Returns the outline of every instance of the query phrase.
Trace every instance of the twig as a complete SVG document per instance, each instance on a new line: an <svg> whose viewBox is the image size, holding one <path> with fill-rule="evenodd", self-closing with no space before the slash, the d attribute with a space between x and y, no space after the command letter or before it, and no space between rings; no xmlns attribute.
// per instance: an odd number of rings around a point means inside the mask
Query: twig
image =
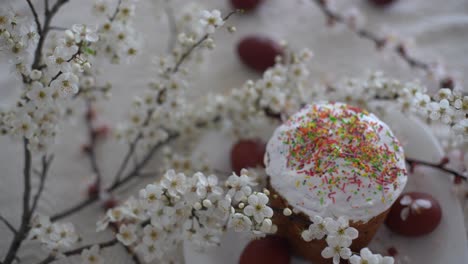
<svg viewBox="0 0 468 264"><path fill-rule="evenodd" d="M50 25L55 14L59 11L61 7L69 1L70 0L58 0L52 7L50 10L46 8L45 13L45 16L43 28L42 28L38 43L34 54L34 59L32 65L32 69L38 69L38 66L39 68L42 57L42 49L48 33L50 29Z"/></svg>
<svg viewBox="0 0 468 264"><path fill-rule="evenodd" d="M16 235L17 233L17 231L9 221L2 216L0 214L0 221L4 223L13 234Z"/></svg>
<svg viewBox="0 0 468 264"><path fill-rule="evenodd" d="M106 190L110 192L114 190L132 179L140 174L141 171L146 165L152 157L157 150L165 143L167 143L172 140L178 137L180 135L178 134L171 134L167 139L165 142L162 142L153 146L147 153L141 161L136 165L132 171L131 171L124 177L119 181L111 185L111 186Z"/></svg>
<svg viewBox="0 0 468 264"><path fill-rule="evenodd" d="M64 27L54 26L50 26L49 29L51 30L64 31L68 29Z"/></svg>
<svg viewBox="0 0 468 264"><path fill-rule="evenodd" d="M422 60L416 58L409 55L405 48L401 43L395 47L394 52L410 66L414 68L417 68L422 70L428 74L432 74L430 64ZM313 0L322 12L326 17L329 22L334 23L338 23L348 25L347 19L341 14L331 9L327 4L327 0ZM366 29L360 28L354 28L348 26L348 28L360 37L372 41L375 45L378 50L383 47L387 43L387 39L383 37L380 37L376 34Z"/></svg>
<svg viewBox="0 0 468 264"><path fill-rule="evenodd" d="M135 264L140 264L142 263L137 255L133 252L131 250L129 247L122 244L121 244L129 255L130 255L132 259Z"/></svg>
<svg viewBox="0 0 468 264"><path fill-rule="evenodd" d="M39 176L40 178L40 184L37 192L33 199L33 203L31 207L30 213L31 217L34 213L37 206L38 201L43 191L50 166L53 160L54 156L52 155L48 158L44 155L42 158L42 168Z"/></svg>
<svg viewBox="0 0 468 264"><path fill-rule="evenodd" d="M81 202L61 212L54 215L50 218L52 222L55 221L59 220L68 216L83 209L84 208L92 204L99 199L98 198L97 196L92 196Z"/></svg>
<svg viewBox="0 0 468 264"><path fill-rule="evenodd" d="M79 46L78 50L66 61L69 62L70 62L76 58L81 54L82 50L82 43L80 43ZM64 73L61 71L59 71L56 75L52 77L48 84L49 87L53 81L54 81Z"/></svg>
<svg viewBox="0 0 468 264"><path fill-rule="evenodd" d="M188 49L184 52L175 65L176 66L172 69L172 73L176 73L181 65L193 51L195 49L203 43L210 35L211 34L205 34L203 37ZM232 11L226 15L223 19L223 21L226 21L227 20L233 15L240 12L239 10L235 10L237 11Z"/></svg>
<svg viewBox="0 0 468 264"><path fill-rule="evenodd" d="M32 13L33 13L34 18L39 35L41 35L42 29L42 27L37 13L34 6L31 2L31 0L26 0L30 8Z"/></svg>
<svg viewBox="0 0 468 264"><path fill-rule="evenodd" d="M48 15L47 14L49 11L49 1L48 0L44 0L44 4L45 8L44 11L44 15Z"/></svg>
<svg viewBox="0 0 468 264"><path fill-rule="evenodd" d="M29 141L25 138L23 139L24 157L24 167L23 172L24 180L23 203L23 211L21 219L21 223L19 228L12 241L5 257L3 261L4 264L10 264L15 260L16 254L20 247L29 230L30 214L30 205L31 183L31 166L32 160L31 153L28 147Z"/></svg>
<svg viewBox="0 0 468 264"><path fill-rule="evenodd" d="M96 175L96 186L98 190L100 190L102 179L102 174L99 167L97 160L96 153L96 143L97 135L93 129L92 120L88 118L85 118L88 132L89 142L89 148L87 152L87 155L89 159L93 173ZM88 111L90 111L92 107L92 105L90 101L88 101L87 104Z"/></svg>
<svg viewBox="0 0 468 264"><path fill-rule="evenodd" d="M80 254L84 249L88 249L95 245L99 245L101 249L114 246L114 245L118 243L118 240L114 238L114 239L108 241L95 244L86 245L63 253L66 257ZM51 255L46 258L38 263L39 264L47 264L57 260L56 256Z"/></svg>
<svg viewBox="0 0 468 264"><path fill-rule="evenodd" d="M177 28L176 27L176 20L174 15L174 11L170 3L170 0L166 0L165 2L165 6L164 6L168 24L169 28L168 48L167 48L169 53L171 53L173 48L175 47L176 41Z"/></svg>
<svg viewBox="0 0 468 264"><path fill-rule="evenodd" d="M467 180L468 180L468 177L459 172L452 169L448 168L445 167L446 163L445 162L435 163L408 158L406 158L406 162L411 166L420 165L431 167L447 173L449 173L460 179Z"/></svg>
<svg viewBox="0 0 468 264"><path fill-rule="evenodd" d="M113 14L109 19L110 22L113 22L118 14L119 13L122 1L123 0L119 0L116 8Z"/></svg>

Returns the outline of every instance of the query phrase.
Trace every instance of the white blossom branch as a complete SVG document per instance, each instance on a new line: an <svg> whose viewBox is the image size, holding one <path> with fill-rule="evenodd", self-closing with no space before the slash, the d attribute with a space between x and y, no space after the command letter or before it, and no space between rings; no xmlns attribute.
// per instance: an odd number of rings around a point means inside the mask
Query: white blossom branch
<svg viewBox="0 0 468 264"><path fill-rule="evenodd" d="M98 245L101 249L111 247L117 244L118 240L114 238L114 239L104 242L87 245L68 251L64 252L63 255L67 256L67 257L76 255L81 254L83 250L88 249L95 245ZM53 262L57 260L57 256L53 255L49 255L48 257L38 263L39 264L47 264Z"/></svg>
<svg viewBox="0 0 468 264"><path fill-rule="evenodd" d="M383 48L386 44L388 40L384 37L381 37L369 30L363 28L353 27L355 26L350 27L348 19L343 15L335 11L328 6L328 0L312 0L319 8L321 12L325 15L329 23L333 24L336 23L347 25L350 30L355 33L358 37L369 40L374 43L377 49ZM393 52L406 62L410 67L420 69L430 76L432 73L430 63L424 61L410 55L404 45L401 43L394 48ZM451 77L448 76L440 81L441 88L449 88L453 89L455 86Z"/></svg>

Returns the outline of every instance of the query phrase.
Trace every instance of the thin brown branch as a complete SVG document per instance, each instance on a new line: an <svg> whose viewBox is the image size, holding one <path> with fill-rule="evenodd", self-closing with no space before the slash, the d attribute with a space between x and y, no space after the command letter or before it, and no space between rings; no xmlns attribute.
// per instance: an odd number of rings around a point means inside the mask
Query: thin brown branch
<svg viewBox="0 0 468 264"><path fill-rule="evenodd" d="M110 22L113 22L117 16L120 11L120 7L121 7L122 0L119 0L116 8L113 14L109 19Z"/></svg>
<svg viewBox="0 0 468 264"><path fill-rule="evenodd" d="M366 39L374 43L377 49L384 47L387 42L387 38L379 36L375 33L366 29L349 26L349 21L345 17L345 16L331 9L328 5L326 0L312 0L318 6L320 10L326 17L328 22L332 24L337 23L347 25L349 29L361 38ZM432 73L431 70L430 63L424 61L420 59L414 57L409 54L403 44L400 44L395 47L394 52L411 67L419 69L430 75Z"/></svg>
<svg viewBox="0 0 468 264"><path fill-rule="evenodd" d="M44 14L46 17L49 11L49 0L44 0L44 8L45 6L44 12Z"/></svg>
<svg viewBox="0 0 468 264"><path fill-rule="evenodd" d="M102 249L114 246L118 243L118 240L114 238L114 239L108 241L95 244L86 245L63 253L67 257L76 255L81 254L83 250L88 249L95 245L100 245L98 246ZM46 258L38 263L39 264L47 264L57 260L56 256L51 255Z"/></svg>
<svg viewBox="0 0 468 264"><path fill-rule="evenodd" d="M91 165L92 170L93 172L96 176L96 186L98 190L100 190L102 179L102 174L97 161L96 153L97 135L94 130L92 123L92 119L86 118L85 119L89 141L89 148L87 152L86 153ZM88 101L87 104L87 108L88 108L87 112L91 111L92 107L92 103Z"/></svg>
<svg viewBox="0 0 468 264"><path fill-rule="evenodd" d="M205 34L204 36L182 54L182 55L176 63L173 69L172 68L172 73L174 73L178 72L179 68L184 61L188 58L190 54L206 40L211 35L209 34ZM232 15L242 12L239 10L234 10L236 11L232 11L226 15L223 19L223 21L227 21Z"/></svg>
<svg viewBox="0 0 468 264"><path fill-rule="evenodd" d="M4 264L11 264L15 259L17 252L19 249L29 230L29 224L31 216L30 213L30 204L31 186L32 156L30 151L28 147L29 143L28 139L24 138L23 140L24 160L23 175L24 179L23 202L23 211L20 226L11 243L8 250L6 255L3 261Z"/></svg>
<svg viewBox="0 0 468 264"><path fill-rule="evenodd" d="M173 50L176 44L176 34L177 36L176 20L174 14L174 10L171 5L170 0L166 0L165 2L165 6L164 7L167 19L169 30L168 44L167 49L170 54Z"/></svg>
<svg viewBox="0 0 468 264"><path fill-rule="evenodd" d="M45 154L42 158L42 166L41 170L39 174L40 180L40 184L36 194L35 195L33 199L33 203L31 207L30 213L31 217L34 213L37 206L39 200L43 191L50 166L53 160L54 156L52 154L48 159Z"/></svg>
<svg viewBox="0 0 468 264"><path fill-rule="evenodd" d="M462 173L452 169L446 167L446 162L433 163L431 162L419 160L408 158L406 158L406 162L411 166L414 166L421 165L433 168L447 173L451 174L457 178L465 180L465 181L468 180L468 177Z"/></svg>
<svg viewBox="0 0 468 264"><path fill-rule="evenodd" d="M42 28L41 23L35 8L31 1L32 0L26 0L33 14L37 29L39 35L43 34L42 33Z"/></svg>
<svg viewBox="0 0 468 264"><path fill-rule="evenodd" d="M42 53L43 46L47 37L48 33L50 30L50 25L52 21L53 18L63 5L67 3L70 0L58 0L52 7L49 11L48 7L47 9L48 3L47 4L45 12L45 16L44 23L35 52L34 53L34 59L32 65L32 69L37 69L41 65Z"/></svg>
<svg viewBox="0 0 468 264"><path fill-rule="evenodd" d="M15 235L17 234L17 231L9 221L2 216L0 214L0 221L4 223L11 232Z"/></svg>
<svg viewBox="0 0 468 264"><path fill-rule="evenodd" d="M56 26L51 26L50 25L49 30L64 31L68 29L68 28Z"/></svg>

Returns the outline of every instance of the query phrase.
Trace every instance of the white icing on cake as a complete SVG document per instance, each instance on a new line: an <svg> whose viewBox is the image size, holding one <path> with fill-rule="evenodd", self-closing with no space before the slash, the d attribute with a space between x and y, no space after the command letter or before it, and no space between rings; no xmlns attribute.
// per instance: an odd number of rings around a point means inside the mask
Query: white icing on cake
<svg viewBox="0 0 468 264"><path fill-rule="evenodd" d="M271 186L292 206L309 216L318 215L325 217L347 216L353 222L361 221L365 222L387 210L399 196L407 181L403 149L387 125L380 120L374 115L363 110L340 103L330 103L323 102L312 105L308 105L294 115L284 124L277 128L267 146L265 161L266 171L270 178Z"/></svg>

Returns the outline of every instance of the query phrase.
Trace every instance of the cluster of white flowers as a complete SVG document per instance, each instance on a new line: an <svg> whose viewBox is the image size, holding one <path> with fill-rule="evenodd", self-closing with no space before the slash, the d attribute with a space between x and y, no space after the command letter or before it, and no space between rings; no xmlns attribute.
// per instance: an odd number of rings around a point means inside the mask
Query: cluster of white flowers
<svg viewBox="0 0 468 264"><path fill-rule="evenodd" d="M262 78L254 82L250 80L245 83L241 88L232 89L229 94L224 97L219 96L212 100L218 110L225 118L231 122L230 125L236 134L247 136L258 127L263 127L267 124L271 123L271 117L278 119L282 116L291 114L297 111L301 106L302 102L309 101L315 94L309 89L308 84L309 71L307 64L312 57L311 51L305 49L297 53L291 53L285 58L278 58L277 62L275 66L265 71Z"/></svg>
<svg viewBox="0 0 468 264"><path fill-rule="evenodd" d="M24 92L16 105L3 114L3 125L11 135L24 137L29 140L29 149L36 151L45 151L53 141L58 130L58 124L60 120L66 113L66 104L78 91L79 79L78 75L91 67L86 49L91 43L97 41L97 37L90 27L83 25L74 25L71 30L66 30L51 53L42 58L45 64L39 66L35 65L33 69L23 62L32 60L32 54L25 52L17 53L9 52L16 58L9 61L14 64L17 71L22 77L25 84ZM21 31L15 33L7 27L2 35L7 36L12 40L2 44L8 46L11 41L18 42ZM17 17L6 18L13 28L21 28L17 21Z"/></svg>
<svg viewBox="0 0 468 264"><path fill-rule="evenodd" d="M132 20L135 15L136 4L137 0L123 0L119 1L101 0L97 0L93 7L93 12L100 20L98 31L100 41L93 47L93 51L107 57L113 63L118 63L122 60L130 60L138 54L142 43L132 24Z"/></svg>
<svg viewBox="0 0 468 264"><path fill-rule="evenodd" d="M248 231L254 234L259 235L274 231L271 219L273 211L268 205L268 191L257 192L253 189L256 183L249 178L247 170L243 170L241 176L231 175L225 183L223 188L215 174L207 176L199 171L189 178L182 173L177 173L173 170L168 170L160 182L147 185L144 189L140 190L138 198L130 197L123 205L109 210L104 218L98 222L98 231L105 229L110 222L119 226L116 237L122 244L134 248L147 262L157 259L163 259L177 248L184 240L188 240L201 248L219 245L221 236L229 226L237 231Z"/></svg>
<svg viewBox="0 0 468 264"><path fill-rule="evenodd" d="M49 217L41 215L36 215L33 219L31 224L32 226L31 230L29 231L28 238L32 240L36 240L40 242L45 250L50 253L59 254L64 251L73 247L77 242L79 238L75 231L73 224L69 223L56 223L58 222L51 223Z"/></svg>
<svg viewBox="0 0 468 264"><path fill-rule="evenodd" d="M30 72L29 66L32 60L30 55L32 52L38 41L39 37L33 21L20 16L13 10L5 8L0 8L0 49L6 57L10 64L13 72L22 74L27 76Z"/></svg>
<svg viewBox="0 0 468 264"><path fill-rule="evenodd" d="M327 245L322 252L322 257L327 259L332 258L334 264L339 264L341 259L349 260L352 264L372 263L373 264L393 264L395 260L391 257L384 257L379 254L374 254L367 248L363 248L359 254L353 254L350 248L352 241L358 237L358 233L357 229L350 227L348 219L344 217L340 217L336 220L328 217L324 219L319 216L314 216L311 220L312 222L307 229L302 232L301 235L305 242L309 242L313 240L319 240L325 238Z"/></svg>
<svg viewBox="0 0 468 264"><path fill-rule="evenodd" d="M102 264L104 263L104 259L103 258L100 254L100 248L98 245L94 245L90 248L87 248L82 251L81 255L82 263L85 264Z"/></svg>
<svg viewBox="0 0 468 264"><path fill-rule="evenodd" d="M468 138L468 95L463 93L462 87L457 87L453 90L446 88L440 89L435 95L430 95L427 91L426 87L417 82L413 82L403 83L399 81L385 77L381 72L374 72L364 79L348 79L337 84L333 93L328 96L328 99L340 101L355 105L378 112L384 109L377 109L370 103L379 100L387 100L396 102L396 109L403 112L410 112L421 116L426 119L434 121L438 121L451 127L454 132L464 138Z"/></svg>
<svg viewBox="0 0 468 264"><path fill-rule="evenodd" d="M162 164L161 168L165 171L171 169L181 172L185 174L192 174L199 171L204 173L208 173L212 171L208 162L206 158L202 155L191 155L191 153L184 155L176 153L169 147L165 147L162 151L163 155Z"/></svg>
<svg viewBox="0 0 468 264"><path fill-rule="evenodd" d="M185 68L193 65L193 63L203 51L213 47L213 40L210 36L216 29L222 26L224 21L218 10L209 11L205 10L199 10L193 6L188 9L182 9L182 15L178 15L177 28L183 32L174 32L179 36L171 54L167 56L156 58L157 74L154 80L150 81L150 88L142 95L134 99L129 121L120 126L118 136L129 143L137 138L141 139L139 147L144 148L149 148L167 139L170 133L189 134L201 124L207 124L207 107L200 107L188 103L186 91L190 85L188 73ZM198 15L193 14L197 11Z"/></svg>

